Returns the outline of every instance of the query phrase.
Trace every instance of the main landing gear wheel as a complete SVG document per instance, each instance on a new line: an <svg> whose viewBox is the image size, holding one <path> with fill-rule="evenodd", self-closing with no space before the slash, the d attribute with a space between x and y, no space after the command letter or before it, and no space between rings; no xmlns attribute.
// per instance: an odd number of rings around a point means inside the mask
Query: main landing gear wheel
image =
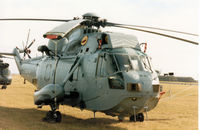
<svg viewBox="0 0 200 130"><path fill-rule="evenodd" d="M50 111L45 115L47 116L43 118L43 121L51 123L60 123L62 119L62 116L60 112L58 111Z"/></svg>
<svg viewBox="0 0 200 130"><path fill-rule="evenodd" d="M5 85L3 85L1 89L6 89L8 87Z"/></svg>
<svg viewBox="0 0 200 130"><path fill-rule="evenodd" d="M130 121L133 122L140 121L138 122L143 122L144 121L144 117L143 113L140 113L136 115L136 118L134 115L130 116Z"/></svg>
<svg viewBox="0 0 200 130"><path fill-rule="evenodd" d="M124 118L123 116L118 116L118 118L119 122L123 122Z"/></svg>
<svg viewBox="0 0 200 130"><path fill-rule="evenodd" d="M50 105L51 109L51 111L50 111L45 115L47 116L43 118L43 121L51 123L60 123L62 118L62 116L60 112L55 110L58 109L59 105L55 103L54 105L54 103Z"/></svg>

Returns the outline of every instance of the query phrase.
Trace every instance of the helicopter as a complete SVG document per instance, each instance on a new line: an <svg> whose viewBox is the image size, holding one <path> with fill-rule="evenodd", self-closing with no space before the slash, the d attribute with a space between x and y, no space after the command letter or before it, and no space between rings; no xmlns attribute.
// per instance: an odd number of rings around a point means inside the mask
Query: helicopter
<svg viewBox="0 0 200 130"><path fill-rule="evenodd" d="M14 56L20 75L25 79L37 87L37 89L34 94L34 102L40 109L45 105L49 105L51 109L43 119L43 121L50 122L61 122L62 116L58 110L60 105L68 105L74 107L80 108L81 110L85 109L95 112L101 112L111 116L117 116L119 121L123 121L124 117L129 117L132 122L144 122L144 114L156 107L162 94L161 87L158 76L151 62L151 57L144 52L136 36L121 33L101 31L101 28L108 27L115 27L128 29L150 33L198 45L198 43L193 41L145 29L154 29L190 35L197 36L199 35L190 33L152 27L133 25L129 25L109 22L105 19L102 19L94 13L86 13L80 18L76 17L68 20L62 19L45 19L23 18L18 18L0 19L0 21L11 20L51 21L64 22L64 24L58 26L44 34L43 37L49 39L48 45L40 45L37 50L42 53L42 56L33 58L30 55L30 48L34 42L26 46L22 49L14 48L12 53L0 53L0 55L10 55ZM19 53L22 53L28 56L28 59L22 58Z"/></svg>
<svg viewBox="0 0 200 130"><path fill-rule="evenodd" d="M11 75L10 74L10 70L7 68L9 68L9 64L8 63L4 63L2 59L1 58L9 58L11 57L7 57L0 55L0 81L0 85L2 85L1 89L6 89L8 84L9 85L10 85L12 81Z"/></svg>

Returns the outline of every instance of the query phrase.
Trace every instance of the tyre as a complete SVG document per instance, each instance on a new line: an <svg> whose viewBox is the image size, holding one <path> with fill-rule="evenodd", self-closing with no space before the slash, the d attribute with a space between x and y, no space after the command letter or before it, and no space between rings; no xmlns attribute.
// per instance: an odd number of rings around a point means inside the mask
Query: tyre
<svg viewBox="0 0 200 130"><path fill-rule="evenodd" d="M131 117L130 115L130 122L136 122L135 117L133 114Z"/></svg>
<svg viewBox="0 0 200 130"><path fill-rule="evenodd" d="M137 113L136 120L142 122L144 121L144 117L143 113L139 113L138 115Z"/></svg>
<svg viewBox="0 0 200 130"><path fill-rule="evenodd" d="M58 111L56 111L55 114L56 115L55 120L56 122L60 123L62 119L62 116L60 112Z"/></svg>

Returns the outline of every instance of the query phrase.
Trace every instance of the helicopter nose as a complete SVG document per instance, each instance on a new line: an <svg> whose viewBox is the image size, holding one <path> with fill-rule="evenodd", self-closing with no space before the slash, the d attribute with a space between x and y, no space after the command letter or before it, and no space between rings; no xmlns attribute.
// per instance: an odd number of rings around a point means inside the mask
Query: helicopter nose
<svg viewBox="0 0 200 130"><path fill-rule="evenodd" d="M125 85L128 91L136 91L140 92L141 91L141 87L142 87L139 73L135 72L127 72L123 74L125 75L124 76L125 84L127 85Z"/></svg>
<svg viewBox="0 0 200 130"><path fill-rule="evenodd" d="M124 74L124 78L126 82L134 82L135 83L140 81L140 76L138 72L130 71L129 72L125 72Z"/></svg>
<svg viewBox="0 0 200 130"><path fill-rule="evenodd" d="M139 92L144 91L150 91L152 82L150 76L149 78L150 74L149 76L148 73L133 71L128 71L130 72L125 72L124 74L124 78L127 90L130 91L135 91Z"/></svg>

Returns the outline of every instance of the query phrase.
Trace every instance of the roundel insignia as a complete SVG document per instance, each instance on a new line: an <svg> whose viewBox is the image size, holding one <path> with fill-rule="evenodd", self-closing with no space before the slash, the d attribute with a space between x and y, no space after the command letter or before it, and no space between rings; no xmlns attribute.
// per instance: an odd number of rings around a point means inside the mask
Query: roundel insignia
<svg viewBox="0 0 200 130"><path fill-rule="evenodd" d="M81 41L81 44L82 46L86 44L88 40L88 36L84 36Z"/></svg>

